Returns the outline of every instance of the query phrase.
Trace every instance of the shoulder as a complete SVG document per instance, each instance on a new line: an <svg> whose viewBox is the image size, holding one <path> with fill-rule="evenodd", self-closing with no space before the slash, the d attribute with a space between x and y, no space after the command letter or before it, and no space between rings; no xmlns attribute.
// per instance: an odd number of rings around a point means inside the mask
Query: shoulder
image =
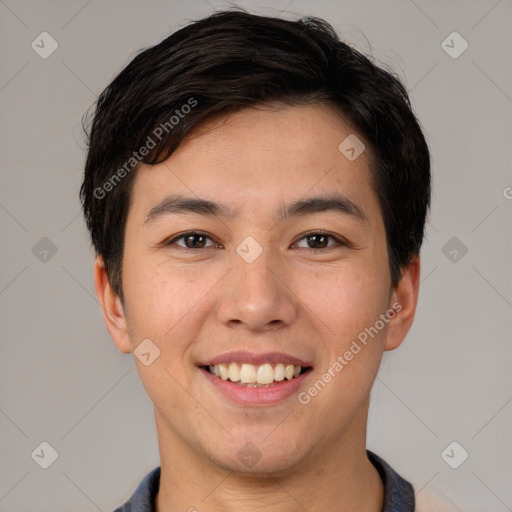
<svg viewBox="0 0 512 512"><path fill-rule="evenodd" d="M125 504L115 510L114 512L154 512L155 508L154 504L156 495L158 494L160 479L160 467L157 467L144 477L131 497Z"/></svg>
<svg viewBox="0 0 512 512"><path fill-rule="evenodd" d="M371 451L367 450L367 457L377 470L382 480L384 487L384 495L383 512L414 512L415 506L415 502L413 486L396 472L388 463Z"/></svg>
<svg viewBox="0 0 512 512"><path fill-rule="evenodd" d="M386 462L371 451L367 450L367 454L369 459L374 465L378 471L383 481L385 491L383 512L461 512L468 508L463 509L459 508L444 495L438 491L433 491L429 489L421 489L417 491L418 487L412 484L403 478Z"/></svg>

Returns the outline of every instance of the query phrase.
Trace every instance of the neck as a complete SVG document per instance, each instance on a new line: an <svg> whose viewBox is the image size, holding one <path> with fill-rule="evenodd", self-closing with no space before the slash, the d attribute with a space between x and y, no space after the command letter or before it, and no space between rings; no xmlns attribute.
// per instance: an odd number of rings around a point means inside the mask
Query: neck
<svg viewBox="0 0 512 512"><path fill-rule="evenodd" d="M184 440L165 428L165 423L156 414L161 460L160 488L156 500L156 512L240 512L253 511L257 508L259 512L274 512L277 508L282 512L296 512L304 510L311 512L334 510L341 512L380 512L383 506L384 490L382 481L376 469L366 456L366 416L363 425L354 425L357 429L349 435L345 435L330 445L324 445L322 451L308 454L302 462L285 472L260 474L240 473L228 468L221 468L202 453L192 449Z"/></svg>

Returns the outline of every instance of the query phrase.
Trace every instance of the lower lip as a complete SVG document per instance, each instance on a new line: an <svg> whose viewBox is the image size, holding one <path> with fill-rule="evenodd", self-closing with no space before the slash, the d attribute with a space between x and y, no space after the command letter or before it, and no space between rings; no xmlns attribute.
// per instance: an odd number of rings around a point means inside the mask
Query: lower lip
<svg viewBox="0 0 512 512"><path fill-rule="evenodd" d="M232 401L239 404L249 406L267 406L276 404L288 398L296 393L310 372L310 370L290 380L285 380L267 387L250 387L243 385L238 385L213 375L207 370L200 368L200 371L217 390L227 398Z"/></svg>

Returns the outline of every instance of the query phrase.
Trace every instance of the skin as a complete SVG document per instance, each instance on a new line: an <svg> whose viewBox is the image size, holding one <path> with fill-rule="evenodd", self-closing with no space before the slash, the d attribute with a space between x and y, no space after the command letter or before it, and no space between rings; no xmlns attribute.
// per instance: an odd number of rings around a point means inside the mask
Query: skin
<svg viewBox="0 0 512 512"><path fill-rule="evenodd" d="M325 104L298 107L252 108L208 122L192 134L167 161L155 166L141 166L135 180L127 222L122 272L124 306L111 288L100 256L96 259L95 282L108 330L120 351L130 354L141 341L149 337L162 353L149 367L135 359L141 380L154 404L162 471L156 507L159 512L189 511L271 511L326 510L380 512L383 501L383 485L377 472L366 456L366 427L370 392L384 351L398 348L412 324L418 296L419 258L405 268L397 288L391 287L384 224L376 196L371 186L369 146L354 162L347 159L337 147L353 130ZM402 310L305 406L295 396L268 407L245 407L226 400L200 373L197 363L230 350L281 351L311 362L313 369L299 391L306 391L349 347L358 334L374 324L396 302ZM332 210L279 219L279 210L287 203L337 192L356 204L366 219ZM174 194L211 200L233 210L230 218L193 213L167 213L145 223L149 211L165 198ZM161 243L191 229L208 234L205 249L187 248L183 238L167 246ZM237 246L249 235L264 249L261 255L250 265L236 253ZM248 441L257 447L262 458L252 467L245 467L236 455ZM329 238L328 247L308 246L306 235L321 230L350 243L344 246Z"/></svg>

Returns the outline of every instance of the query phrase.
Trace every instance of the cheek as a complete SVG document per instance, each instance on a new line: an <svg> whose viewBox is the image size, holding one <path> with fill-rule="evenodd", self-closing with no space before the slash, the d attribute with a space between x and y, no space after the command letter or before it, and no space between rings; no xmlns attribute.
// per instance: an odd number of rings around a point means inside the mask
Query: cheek
<svg viewBox="0 0 512 512"><path fill-rule="evenodd" d="M204 314L202 298L210 285L208 279L200 279L178 270L171 270L169 265L148 264L148 259L142 264L138 264L137 259L133 257L126 259L125 273L126 277L125 288L125 296L128 314L127 319L132 345L134 349L142 340L150 339L160 351L158 356L148 367L136 360L137 370L143 385L156 407L177 412L181 411L185 408L186 398L180 391L183 387L188 388L189 371L186 366L188 351L198 334L201 322L199 317Z"/></svg>
<svg viewBox="0 0 512 512"><path fill-rule="evenodd" d="M198 336L205 318L212 307L209 293L219 280L218 269L203 270L196 267L175 264L161 258L156 262L146 256L138 259L134 256L125 259L124 275L126 279L124 288L128 314L128 324L132 341L135 345L143 339L152 339L161 349L161 359L169 367L181 372L179 368L185 358L187 350Z"/></svg>
<svg viewBox="0 0 512 512"><path fill-rule="evenodd" d="M168 330L171 326L172 320L189 307L188 300L192 300L194 287L188 286L182 274L175 271L169 273L169 268L152 261L149 257L134 253L126 257L123 264L123 287L127 304L129 308L132 331L151 328L153 336L160 337L164 334L163 330L166 324Z"/></svg>
<svg viewBox="0 0 512 512"><path fill-rule="evenodd" d="M313 278L306 276L301 281L298 296L302 299L318 318L324 321L331 331L342 338L354 334L354 329L362 329L374 323L387 308L390 291L387 272L376 266L370 266L358 268L353 267L344 269L327 269L315 273ZM371 273L368 268L375 268Z"/></svg>
<svg viewBox="0 0 512 512"><path fill-rule="evenodd" d="M339 423L344 423L366 400L378 371L382 356L388 323L381 321L381 315L387 311L389 287L387 283L387 274L379 272L372 274L354 271L335 275L323 276L320 272L314 281L317 286L313 287L315 294L310 296L311 301L307 304L318 320L316 326L324 332L323 341L325 354L318 368L318 380L307 390L305 399L311 398L314 413L320 415L324 409L329 410L330 422L336 418ZM312 397L321 395L322 398L314 402Z"/></svg>
<svg viewBox="0 0 512 512"><path fill-rule="evenodd" d="M320 371L335 374L335 378L326 375L326 379L332 379L333 384L329 386L330 391L325 395L325 399L334 403L341 399L345 403L361 403L370 389L380 364L386 335L387 325L380 320L380 315L387 311L389 289L386 272L351 269L346 272L319 274L310 285L310 290L315 290L307 304L318 320L317 328L322 330L325 355L322 359Z"/></svg>

